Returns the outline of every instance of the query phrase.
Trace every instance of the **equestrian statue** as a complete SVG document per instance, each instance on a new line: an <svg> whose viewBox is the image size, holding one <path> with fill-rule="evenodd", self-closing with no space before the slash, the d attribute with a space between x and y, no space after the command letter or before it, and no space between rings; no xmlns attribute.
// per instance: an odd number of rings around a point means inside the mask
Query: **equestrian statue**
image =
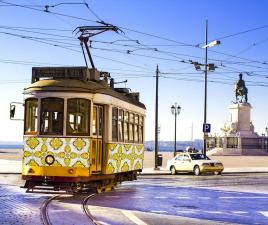
<svg viewBox="0 0 268 225"><path fill-rule="evenodd" d="M236 103L247 103L248 99L247 94L248 94L248 90L245 84L245 82L242 78L242 74L240 72L239 76L239 80L236 82L235 87Z"/></svg>

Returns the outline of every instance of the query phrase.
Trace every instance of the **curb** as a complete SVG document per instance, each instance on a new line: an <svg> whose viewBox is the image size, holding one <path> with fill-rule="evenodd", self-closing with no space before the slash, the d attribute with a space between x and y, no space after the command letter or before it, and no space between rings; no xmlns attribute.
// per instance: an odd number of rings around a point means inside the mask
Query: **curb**
<svg viewBox="0 0 268 225"><path fill-rule="evenodd" d="M244 171L246 172L239 171L235 171L231 172L231 171L229 172L222 172L222 175L229 174L247 174L262 173L268 173L268 171ZM172 175L171 173L167 172L159 172L157 173L139 173L138 176L156 175ZM180 173L184 175L188 175L191 173ZM181 174L176 174L179 175Z"/></svg>
<svg viewBox="0 0 268 225"><path fill-rule="evenodd" d="M21 172L0 172L1 175L7 175L11 174L14 175L12 174L17 175L21 175Z"/></svg>

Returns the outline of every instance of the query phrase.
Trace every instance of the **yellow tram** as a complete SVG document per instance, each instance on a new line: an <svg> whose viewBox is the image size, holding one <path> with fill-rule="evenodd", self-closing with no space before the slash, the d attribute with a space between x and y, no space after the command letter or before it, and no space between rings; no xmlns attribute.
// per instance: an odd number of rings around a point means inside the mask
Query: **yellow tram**
<svg viewBox="0 0 268 225"><path fill-rule="evenodd" d="M40 185L51 185L58 189L74 190L95 187L100 191L122 181L136 179L137 172L142 170L144 154L144 121L146 108L139 100L139 93L131 93L127 88L115 88L113 80L108 83L108 77L107 73L84 67L33 67L32 72L32 84L24 89L24 104L25 108L24 123L24 150L22 168L22 178L27 181L25 185L29 190Z"/></svg>

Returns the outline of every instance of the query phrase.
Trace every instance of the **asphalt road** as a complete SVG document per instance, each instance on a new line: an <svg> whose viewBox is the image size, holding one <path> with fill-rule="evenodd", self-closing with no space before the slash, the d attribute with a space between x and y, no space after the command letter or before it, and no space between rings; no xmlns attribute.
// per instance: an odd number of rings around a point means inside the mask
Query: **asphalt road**
<svg viewBox="0 0 268 225"><path fill-rule="evenodd" d="M268 224L268 174L232 174L220 176L209 175L197 177L187 175L165 176L140 176L138 181L124 184L118 188L113 192L106 193L96 196L90 201L90 205L99 207L103 210L106 209L106 213L101 214L108 215L110 210L118 209L120 211L128 210L136 212L143 212L148 213L152 216L139 215L139 218L146 224L180 224L187 218L194 218L199 220L187 221L187 223L200 224L216 224L228 223L229 224ZM97 219L109 223L109 218L97 215Z"/></svg>
<svg viewBox="0 0 268 225"><path fill-rule="evenodd" d="M137 181L131 182L126 182L120 185L113 191L93 196L88 202L88 206L92 214L100 224L107 225L128 225L136 224L143 225L150 224L154 225L193 224L268 224L268 174L263 173L255 174L231 174L219 176L211 175L205 175L197 177L190 175L185 175L139 176ZM0 175L0 208L2 213L0 215L0 224L41 224L39 209L47 195L37 194L26 194L23 189L19 188L20 181L18 176L14 175ZM62 224L79 224L79 216L82 220L81 200L76 197L67 197L53 203L50 212L58 215L57 224L61 225L60 213L62 213Z"/></svg>

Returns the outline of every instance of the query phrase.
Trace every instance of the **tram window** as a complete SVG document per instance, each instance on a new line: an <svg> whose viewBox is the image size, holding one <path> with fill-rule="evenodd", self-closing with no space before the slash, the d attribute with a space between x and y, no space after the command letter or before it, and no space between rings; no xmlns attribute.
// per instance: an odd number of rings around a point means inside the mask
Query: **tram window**
<svg viewBox="0 0 268 225"><path fill-rule="evenodd" d="M25 101L25 118L24 133L27 134L36 134L37 132L37 122L38 104L38 100L34 98L30 98Z"/></svg>
<svg viewBox="0 0 268 225"><path fill-rule="evenodd" d="M92 135L97 135L97 106L93 106L93 113L92 128Z"/></svg>
<svg viewBox="0 0 268 225"><path fill-rule="evenodd" d="M129 141L129 112L124 112L124 141L127 142Z"/></svg>
<svg viewBox="0 0 268 225"><path fill-rule="evenodd" d="M112 110L112 140L114 141L118 141L118 108L115 108L115 106Z"/></svg>
<svg viewBox="0 0 268 225"><path fill-rule="evenodd" d="M67 104L67 135L88 135L89 137L89 114L90 104L89 100L76 98L78 99L68 99Z"/></svg>
<svg viewBox="0 0 268 225"><path fill-rule="evenodd" d="M98 108L99 113L98 113L99 129L98 134L99 132L99 136L102 136L103 134L103 109L100 105Z"/></svg>
<svg viewBox="0 0 268 225"><path fill-rule="evenodd" d="M134 119L134 142L136 142L136 144L139 140L138 126L139 122L139 118L137 114L135 114Z"/></svg>
<svg viewBox="0 0 268 225"><path fill-rule="evenodd" d="M139 116L139 143L143 143L143 116Z"/></svg>
<svg viewBox="0 0 268 225"><path fill-rule="evenodd" d="M101 136L103 135L103 108L104 107L100 106L95 105L94 107L93 105L93 112L92 129L92 135Z"/></svg>
<svg viewBox="0 0 268 225"><path fill-rule="evenodd" d="M129 141L132 142L134 141L134 126L133 128L134 124L134 115L135 114L131 113L129 115Z"/></svg>
<svg viewBox="0 0 268 225"><path fill-rule="evenodd" d="M123 116L123 110L121 109L119 109L118 120L118 141L122 142L123 140L123 124L124 126L123 122L124 116L123 118L124 114Z"/></svg>
<svg viewBox="0 0 268 225"><path fill-rule="evenodd" d="M41 100L41 115L40 128L40 132L41 134L50 135L62 135L63 133L63 118L64 104L64 100L60 98L45 98Z"/></svg>

